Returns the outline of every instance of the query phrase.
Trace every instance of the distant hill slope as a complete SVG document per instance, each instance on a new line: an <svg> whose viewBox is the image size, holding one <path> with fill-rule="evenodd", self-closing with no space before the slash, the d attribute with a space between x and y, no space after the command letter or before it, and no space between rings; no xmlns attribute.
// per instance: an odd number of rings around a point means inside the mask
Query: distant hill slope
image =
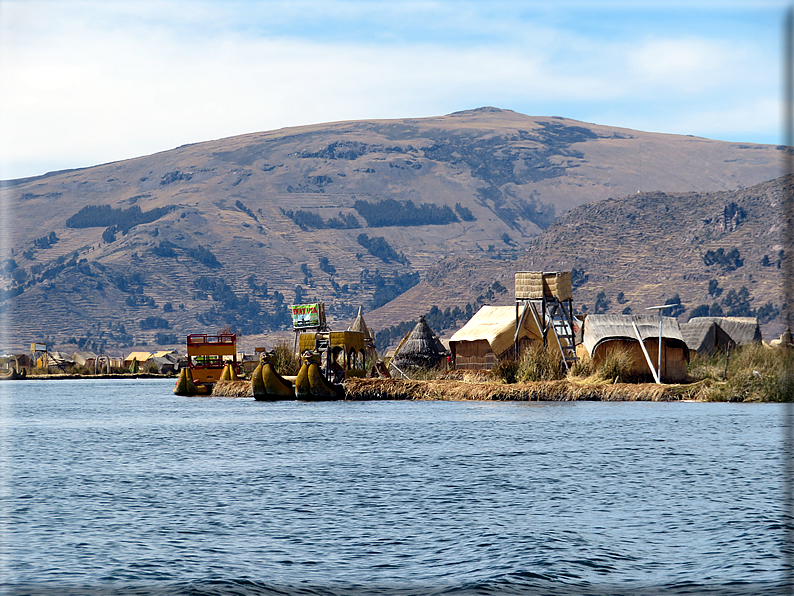
<svg viewBox="0 0 794 596"><path fill-rule="evenodd" d="M333 326L346 325L362 303L382 327L415 315L419 301L409 310L396 297L413 286L445 257L483 256L482 268L538 250L535 238L573 208L642 190L713 192L745 188L778 176L780 148L633 131L551 117L532 117L494 108L481 108L434 118L343 122L284 129L195 144L145 157L3 183L1 214L4 224L0 308L12 346L23 347L34 340L73 341L108 349L137 345L181 345L186 333L231 327L258 344L287 327L286 304L317 299L325 301ZM441 307L473 293L473 287L458 287L458 295L428 294Z"/></svg>
<svg viewBox="0 0 794 596"><path fill-rule="evenodd" d="M368 322L377 329L389 326L409 313L425 314L435 306L464 310L467 304L514 304L514 272L574 270L574 305L577 312L640 313L650 306L663 304L677 297L683 305L672 312L685 322L695 311L736 316L759 316L766 340L779 336L785 327L779 313L783 302L782 255L782 202L786 187L791 188L793 180L781 178L741 190L706 193L642 193L581 206L570 211L531 242L524 254L510 262L457 257L447 259L429 272L423 281L400 297L368 315ZM437 332L448 337L464 319L437 317ZM507 290L493 292L493 286ZM444 322L452 326L443 330Z"/></svg>

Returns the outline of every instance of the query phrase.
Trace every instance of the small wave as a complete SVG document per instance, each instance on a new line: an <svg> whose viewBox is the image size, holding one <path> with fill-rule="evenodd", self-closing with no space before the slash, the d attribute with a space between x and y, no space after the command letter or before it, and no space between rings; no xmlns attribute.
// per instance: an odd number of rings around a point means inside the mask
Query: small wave
<svg viewBox="0 0 794 596"><path fill-rule="evenodd" d="M548 575L529 572L517 572L500 579L456 585L422 586L356 585L317 586L305 585L278 586L246 579L236 580L207 580L166 584L70 586L58 585L0 585L0 591L7 596L550 596L748 596L780 596L787 593L787 587L778 583L762 583L730 582L722 584L683 582L655 586L629 585L600 585L588 583L570 583L558 581Z"/></svg>

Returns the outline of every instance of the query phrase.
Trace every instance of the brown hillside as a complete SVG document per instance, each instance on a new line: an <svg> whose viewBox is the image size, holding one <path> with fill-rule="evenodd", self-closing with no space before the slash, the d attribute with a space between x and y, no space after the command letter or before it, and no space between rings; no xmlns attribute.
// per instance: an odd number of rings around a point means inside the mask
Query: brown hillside
<svg viewBox="0 0 794 596"><path fill-rule="evenodd" d="M607 302L599 302L599 312L620 314L626 307L639 314L647 307L662 304L678 295L686 310L678 318L685 322L697 306L718 304L725 315L760 315L765 339L777 338L784 328L778 312L782 304L782 271L779 267L782 227L781 206L784 190L784 178L740 190L711 193L642 193L574 208L531 242L524 254L512 262L450 258L428 273L424 281L397 299L367 316L374 328L388 326L403 313L428 311L433 305L463 307L485 292L496 280L509 290L487 302L494 304L513 304L514 271L537 270L577 270L582 273L573 294L577 312L596 312L596 299L602 291ZM454 326L441 334L448 337L455 330ZM739 259L727 257L736 249ZM718 286L709 293L710 282ZM742 287L748 290L744 301Z"/></svg>
<svg viewBox="0 0 794 596"><path fill-rule="evenodd" d="M184 334L229 326L243 334L252 346L273 338L272 330L286 330L285 305L298 300L324 300L334 327L348 324L360 303L369 310L397 296L445 258L482 256L485 270L535 249L534 238L568 210L605 199L649 190L714 192L745 188L777 176L780 148L633 131L557 118L533 117L494 108L482 108L435 118L343 122L263 132L185 146L150 156L4 183L0 216L5 222L0 303L10 346L19 349L34 341L80 339L111 351L126 346L182 345ZM385 304L370 322L378 327L416 316L418 304L450 304L478 292L483 274L456 272L468 285L443 285L441 273L433 272L422 286L429 295L416 299L419 285L404 299ZM103 219L85 208L102 206L112 217ZM595 284L595 265L584 265ZM411 308L399 306L414 295Z"/></svg>

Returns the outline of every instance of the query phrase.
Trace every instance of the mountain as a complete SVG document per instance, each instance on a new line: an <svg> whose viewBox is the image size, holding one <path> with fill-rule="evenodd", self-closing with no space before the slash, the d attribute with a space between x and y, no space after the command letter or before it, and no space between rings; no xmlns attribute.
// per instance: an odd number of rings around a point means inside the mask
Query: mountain
<svg viewBox="0 0 794 596"><path fill-rule="evenodd" d="M641 193L573 208L529 244L525 253L510 262L462 257L448 258L427 273L422 282L393 301L368 315L368 323L377 329L391 326L404 312L435 313L429 319L441 336L448 336L465 321L466 306L473 311L481 304L513 304L514 272L573 270L574 307L578 313L642 313L647 307L671 303L679 305L667 312L685 321L692 315L759 316L766 340L778 337L785 327L780 314L783 303L783 229L782 204L786 192L792 192L793 179L781 178L740 190L705 193ZM442 316L441 308L461 313L457 318L453 315Z"/></svg>
<svg viewBox="0 0 794 596"><path fill-rule="evenodd" d="M68 342L110 351L137 346L180 346L185 334L229 327L243 335L245 349L289 335L288 303L324 300L332 328L347 327L360 303L371 313L366 319L376 330L417 317L421 309L472 303L496 281L512 292L511 271L535 267L583 269L589 280L581 288L584 303L594 304L595 283L628 283L623 296L645 296L640 278L603 272L605 253L591 259L582 243L601 234L604 247L617 245L611 234L624 233L646 214L659 213L661 197L706 201L696 212L709 213L727 199L719 193L741 192L779 175L782 148L628 130L552 117L533 117L495 108L482 108L433 118L343 122L284 129L195 144L144 157L2 183L4 236L0 306L8 346L20 349L33 341ZM615 210L622 200L641 200L634 217L591 229L582 209Z"/></svg>

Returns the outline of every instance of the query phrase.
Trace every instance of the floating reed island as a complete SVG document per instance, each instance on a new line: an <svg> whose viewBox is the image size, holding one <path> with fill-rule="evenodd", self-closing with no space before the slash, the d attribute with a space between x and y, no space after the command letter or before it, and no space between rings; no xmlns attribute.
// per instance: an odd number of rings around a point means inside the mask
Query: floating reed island
<svg viewBox="0 0 794 596"><path fill-rule="evenodd" d="M542 381L506 384L498 382L476 382L447 379L421 380L387 379L349 379L344 384L344 394L340 399L350 401L405 400L496 401L675 401L699 399L703 389L703 383L684 385L660 385L653 383L634 384L605 382L581 383L569 380ZM213 388L212 396L233 397L254 397L251 383L246 381L219 381Z"/></svg>
<svg viewBox="0 0 794 596"><path fill-rule="evenodd" d="M568 380L561 380L515 383L476 382L441 379L433 380L357 379L345 384L349 400L423 400L498 401L676 401L691 398L691 394L680 386L650 384L578 383Z"/></svg>
<svg viewBox="0 0 794 596"><path fill-rule="evenodd" d="M584 364L576 366L563 377L557 372L554 359L541 352L531 354L520 363L504 362L491 371L424 371L412 379L380 378L349 378L341 386L343 390L337 398L351 401L384 400L554 401L708 401L763 402L794 401L794 349L781 349L762 344L754 344L735 351L731 357L721 353L694 357L688 365L686 382L675 384L651 383L632 374L630 355L615 350L599 368ZM255 397L251 382L223 380L215 384L211 395L231 397Z"/></svg>
<svg viewBox="0 0 794 596"><path fill-rule="evenodd" d="M213 396L252 397L258 400L336 400L607 401L794 401L794 346L790 330L769 344L763 342L757 318L705 317L690 319L684 333L675 317L659 315L573 315L572 272L517 272L514 306L483 306L463 327L450 337L448 350L422 316L412 331L405 335L390 358L379 360L360 309L355 323L345 332L322 331L324 323L316 323L318 331L300 334L297 343L303 360L294 382L279 375L292 375L283 364L298 357L290 353L287 359L265 352L252 383L223 379L213 387ZM371 368L363 362L374 357L379 365ZM325 305L307 305L323 315ZM662 312L673 304L651 308Z"/></svg>

